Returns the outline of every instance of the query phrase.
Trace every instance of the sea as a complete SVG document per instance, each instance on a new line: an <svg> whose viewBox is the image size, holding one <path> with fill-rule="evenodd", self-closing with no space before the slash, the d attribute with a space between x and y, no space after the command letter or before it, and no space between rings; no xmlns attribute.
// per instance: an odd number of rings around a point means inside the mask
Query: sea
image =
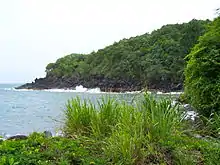
<svg viewBox="0 0 220 165"><path fill-rule="evenodd" d="M113 97L116 99L121 100L132 101L133 97L137 95L137 92L117 93L107 93L101 92L99 88L93 89L88 89L81 86L77 86L74 90L50 89L52 90L24 90L26 89L17 90L14 88L22 84L0 84L0 136L12 136L18 134L22 134L27 135L33 132L37 132L50 131L55 135L59 131L63 123L65 106L68 100L78 97L83 100L89 100L95 104L103 98L108 97Z"/></svg>

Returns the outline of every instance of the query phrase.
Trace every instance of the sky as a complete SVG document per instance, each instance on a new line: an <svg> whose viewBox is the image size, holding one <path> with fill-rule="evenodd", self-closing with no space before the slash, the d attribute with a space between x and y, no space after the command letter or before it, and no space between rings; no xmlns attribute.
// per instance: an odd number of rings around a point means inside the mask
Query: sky
<svg viewBox="0 0 220 165"><path fill-rule="evenodd" d="M95 51L122 39L143 34L159 28L163 25L168 24L187 22L193 19L213 19L215 16L215 9L220 7L220 0L0 0L0 83L21 83L30 82L36 78L45 77L45 68L48 63L55 62L58 58L71 53L88 53Z"/></svg>

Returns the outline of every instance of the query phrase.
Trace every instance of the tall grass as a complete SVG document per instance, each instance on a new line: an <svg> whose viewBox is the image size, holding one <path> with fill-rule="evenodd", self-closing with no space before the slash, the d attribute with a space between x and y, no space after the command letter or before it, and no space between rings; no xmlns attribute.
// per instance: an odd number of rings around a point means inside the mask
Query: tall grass
<svg viewBox="0 0 220 165"><path fill-rule="evenodd" d="M144 123L145 130L147 130L148 136L150 139L148 140L155 140L157 141L161 139L165 139L173 135L181 134L182 129L184 125L184 117L185 117L184 113L180 111L178 106L177 104L173 105L172 106L172 101L168 99L164 99L156 100L152 96L148 95L145 95L144 99L141 105L140 105L142 113L143 113Z"/></svg>
<svg viewBox="0 0 220 165"><path fill-rule="evenodd" d="M123 107L123 103L122 105L120 104L114 99L106 98L108 99L102 99L102 100L98 102L98 106L96 110L96 112L93 119L91 123L92 133L92 135L96 137L97 138L102 138L110 136L115 126L119 123L121 116L122 109Z"/></svg>
<svg viewBox="0 0 220 165"><path fill-rule="evenodd" d="M143 125L144 125L143 114L132 107L126 106L123 110L122 116L120 121L117 125L114 131L111 136L107 139L107 145L106 145L104 150L107 156L111 158L113 162L115 162L123 164L132 164L146 155L145 152L146 152L145 145L143 145L147 143L145 132Z"/></svg>
<svg viewBox="0 0 220 165"><path fill-rule="evenodd" d="M169 140L169 137L179 136L184 126L183 118L183 114L179 111L179 107L175 105L172 107L171 101L163 99L157 100L147 94L145 94L142 100L135 105L131 105L124 102L120 103L113 99L103 99L99 102L97 108L89 102L84 101L82 102L79 98L69 101L67 104L65 112L65 122L64 131L67 136L80 135L86 136L104 142L103 150L106 156L115 163L122 164L136 164L142 161L155 152L155 144L159 143L162 140Z"/></svg>
<svg viewBox="0 0 220 165"><path fill-rule="evenodd" d="M105 149L106 154L113 159L114 162L120 162L124 164L137 164L137 162L144 161L143 159L154 153L156 145L162 140L169 140L169 137L175 136L179 136L182 132L184 125L183 119L184 115L179 111L179 107L176 105L172 106L171 101L163 99L159 100L155 100L151 95L145 94L143 101L134 107L128 106L124 106L124 111L123 111L121 119L111 137L108 139L106 148Z"/></svg>
<svg viewBox="0 0 220 165"><path fill-rule="evenodd" d="M220 138L220 114L216 113L212 113L209 118L205 117L206 116L201 116L201 117L203 124L203 130L202 128L203 134L204 134Z"/></svg>
<svg viewBox="0 0 220 165"><path fill-rule="evenodd" d="M89 103L84 100L83 102L78 98L70 100L69 100L67 104L66 103L66 108L64 112L65 114L65 120L63 131L66 136L85 135L90 135L92 131L91 128L91 123L94 119L95 116L97 112L94 106L89 101Z"/></svg>
<svg viewBox="0 0 220 165"><path fill-rule="evenodd" d="M118 124L121 116L121 108L122 110L124 104L120 104L114 99L109 99L111 98L104 99L104 98L100 101L98 102L98 106L96 106L89 101L82 101L78 98L70 100L69 100L66 106L66 108L64 112L65 114L65 122L63 130L66 135L68 136L72 135L76 135L91 136L97 138L103 138L110 135L116 124Z"/></svg>

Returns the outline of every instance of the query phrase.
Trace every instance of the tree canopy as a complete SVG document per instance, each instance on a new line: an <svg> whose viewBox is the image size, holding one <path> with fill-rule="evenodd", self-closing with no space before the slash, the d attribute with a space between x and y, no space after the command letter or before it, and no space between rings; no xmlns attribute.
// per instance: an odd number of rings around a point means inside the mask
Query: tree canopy
<svg viewBox="0 0 220 165"><path fill-rule="evenodd" d="M211 21L207 20L205 21L199 20L193 20L188 23L178 24L166 25L159 29L149 33L127 39L122 39L122 40L104 48L86 55L78 54L74 54L68 55L59 59L54 63L50 63L46 68L47 77L50 76L54 76L59 78L74 77L87 78L94 75L101 76L108 78L129 81L136 81L140 82L141 86L156 89L173 89L176 87L182 87L184 76L183 74L185 62L184 57L190 52L192 47L196 44L199 37L204 34L206 30L205 26Z"/></svg>

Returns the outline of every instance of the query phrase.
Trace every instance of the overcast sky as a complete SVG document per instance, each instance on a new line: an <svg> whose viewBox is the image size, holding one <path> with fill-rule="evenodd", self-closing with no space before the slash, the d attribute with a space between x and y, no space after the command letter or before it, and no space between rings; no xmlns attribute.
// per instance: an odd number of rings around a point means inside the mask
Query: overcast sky
<svg viewBox="0 0 220 165"><path fill-rule="evenodd" d="M166 24L186 22L194 18L199 19L213 19L215 16L215 9L220 7L220 0L0 0L0 83L11 82L30 82L36 77L40 77L44 76L45 67L48 63L53 62L58 58L71 53L87 53L104 47L122 39L146 33L158 28Z"/></svg>

